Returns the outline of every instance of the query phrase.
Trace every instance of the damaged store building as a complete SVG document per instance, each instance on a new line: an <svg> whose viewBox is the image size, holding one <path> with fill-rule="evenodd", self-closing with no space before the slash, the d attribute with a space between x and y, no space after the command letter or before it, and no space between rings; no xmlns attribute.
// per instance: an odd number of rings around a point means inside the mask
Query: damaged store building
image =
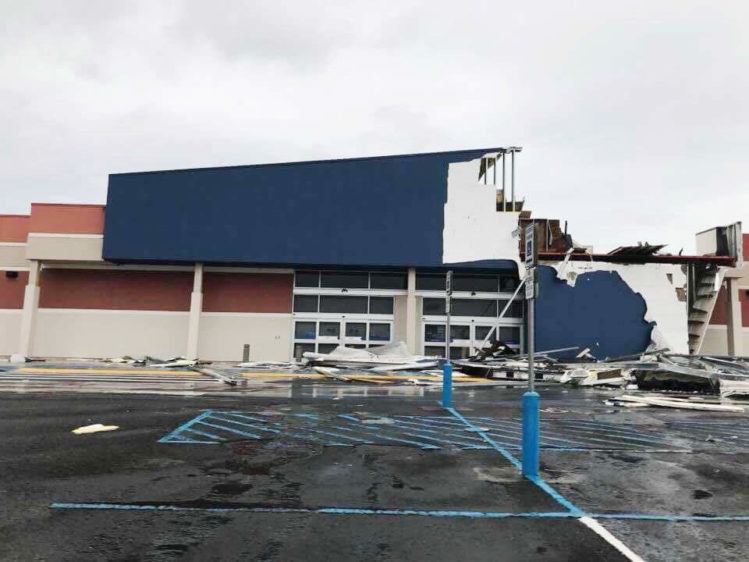
<svg viewBox="0 0 749 562"><path fill-rule="evenodd" d="M651 346L677 353L743 354L749 350L749 276L743 262L749 243L739 223L697 234L698 256L662 254L662 246L638 245L600 254L577 244L557 220L534 218L512 181L518 147L352 159L119 174L110 175L106 206L32 203L30 216L0 215L0 354L48 357L111 357L125 354L198 357L202 359L234 361L246 354L258 361L285 361L309 351L326 353L340 344L361 348L403 340L412 354L443 355L445 347L445 273L452 269L451 355L455 358L471 356L492 329L502 341L523 350L525 335L523 291L517 290L524 275L521 232L532 220L540 243L540 292L537 306L536 349L587 348L598 359L636 354Z"/></svg>

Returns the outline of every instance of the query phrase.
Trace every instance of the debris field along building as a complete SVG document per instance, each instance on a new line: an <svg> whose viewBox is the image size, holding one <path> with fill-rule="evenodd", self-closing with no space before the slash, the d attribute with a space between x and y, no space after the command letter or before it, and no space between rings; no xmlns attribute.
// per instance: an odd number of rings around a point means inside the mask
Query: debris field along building
<svg viewBox="0 0 749 562"><path fill-rule="evenodd" d="M533 220L540 240L540 294L537 307L537 348L581 347L602 358L638 353L652 344L679 353L698 352L710 346L738 353L749 349L746 334L749 323L746 290L733 281L743 268L741 224L701 233L703 256L677 256L659 253L659 246L628 246L603 255L578 245L556 220L532 218L514 185L516 147L366 158L117 174L110 174L106 206L32 203L30 216L0 214L0 354L57 357L105 357L125 354L198 357L209 360L239 360L247 346L252 360L289 360L307 351L328 352L340 344L361 348L402 340L413 354L442 355L445 343L445 272L454 271L451 325L451 354L456 358L471 355L493 328L504 342L524 348L524 304L518 286L525 273L521 255L523 227ZM709 324L727 318L715 309L720 284L728 278L736 301L724 305L730 321L731 350Z"/></svg>

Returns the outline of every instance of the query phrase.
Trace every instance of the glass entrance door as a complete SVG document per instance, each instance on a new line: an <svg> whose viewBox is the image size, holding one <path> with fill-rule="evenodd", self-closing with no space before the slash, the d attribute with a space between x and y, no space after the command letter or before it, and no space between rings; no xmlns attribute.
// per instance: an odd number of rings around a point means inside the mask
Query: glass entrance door
<svg viewBox="0 0 749 562"><path fill-rule="evenodd" d="M450 349L451 359L464 359L476 353L489 332L494 328L493 335L486 344L490 346L492 341L498 338L508 344L522 351L522 325L495 325L487 323L465 323L451 324L451 334ZM423 322L424 355L444 357L445 349L445 324L434 322Z"/></svg>
<svg viewBox="0 0 749 562"><path fill-rule="evenodd" d="M310 351L321 353L329 353L341 344L351 348L365 348L390 343L392 339L392 321L362 319L333 318L322 320L299 320L295 321L294 338L294 357L300 359L303 352Z"/></svg>

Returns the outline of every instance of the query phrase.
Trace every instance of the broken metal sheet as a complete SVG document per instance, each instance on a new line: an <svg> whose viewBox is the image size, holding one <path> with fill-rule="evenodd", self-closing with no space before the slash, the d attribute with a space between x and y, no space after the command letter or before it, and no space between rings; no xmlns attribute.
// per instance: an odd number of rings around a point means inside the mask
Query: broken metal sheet
<svg viewBox="0 0 749 562"><path fill-rule="evenodd" d="M722 398L743 399L749 399L749 379L745 380L735 380L724 378L720 379L720 395Z"/></svg>
<svg viewBox="0 0 749 562"><path fill-rule="evenodd" d="M647 243L642 243L635 246L619 246L606 254L610 256L625 257L642 257L654 255L664 248L667 245L651 245Z"/></svg>
<svg viewBox="0 0 749 562"><path fill-rule="evenodd" d="M625 395L616 397L610 399L611 402L617 403L621 402L638 403L656 407L697 410L744 413L745 409L741 406L721 404L674 398L669 398L657 396L638 396Z"/></svg>
<svg viewBox="0 0 749 562"><path fill-rule="evenodd" d="M629 375L621 369L612 369L592 370L581 368L576 368L565 373L559 380L560 383L572 383L582 387L607 386L621 387L630 380Z"/></svg>
<svg viewBox="0 0 749 562"><path fill-rule="evenodd" d="M146 357L149 367L158 368L190 367L197 365L198 361L194 359L187 359L183 357L175 357L168 360L164 361L151 357Z"/></svg>
<svg viewBox="0 0 749 562"><path fill-rule="evenodd" d="M280 369L296 369L300 365L294 362L274 361L249 361L236 364L236 367L242 368L261 369L275 370Z"/></svg>
<svg viewBox="0 0 749 562"><path fill-rule="evenodd" d="M104 359L103 362L107 363L118 364L122 364L142 366L146 364L146 358L136 359L130 356L126 355L124 356Z"/></svg>
<svg viewBox="0 0 749 562"><path fill-rule="evenodd" d="M237 379L229 374L221 372L215 369L203 368L194 368L193 370L202 374L206 375L231 386L237 386Z"/></svg>

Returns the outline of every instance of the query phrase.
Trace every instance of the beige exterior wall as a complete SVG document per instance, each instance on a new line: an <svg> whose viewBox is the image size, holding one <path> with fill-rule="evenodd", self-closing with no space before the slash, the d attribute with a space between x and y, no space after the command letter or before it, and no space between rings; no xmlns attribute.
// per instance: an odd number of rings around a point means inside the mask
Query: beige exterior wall
<svg viewBox="0 0 749 562"><path fill-rule="evenodd" d="M727 355L727 329L726 325L709 325L706 332L700 351L701 355ZM749 348L749 327L741 327L742 347L742 355L747 355Z"/></svg>
<svg viewBox="0 0 749 562"><path fill-rule="evenodd" d="M241 361L244 344L250 344L250 360L255 361L287 361L291 359L292 314L256 313L202 313L200 320L200 332L198 346L198 357L205 360L226 361Z"/></svg>
<svg viewBox="0 0 749 562"><path fill-rule="evenodd" d="M26 244L14 243L0 242L0 269L9 268L27 268L29 265L26 258Z"/></svg>
<svg viewBox="0 0 749 562"><path fill-rule="evenodd" d="M423 297L417 295L416 300L416 312L415 316L411 321L415 324L416 328L416 348L418 354L423 353L423 333L422 329L423 307Z"/></svg>
<svg viewBox="0 0 749 562"><path fill-rule="evenodd" d="M0 355L10 355L17 352L21 324L22 310L0 309Z"/></svg>
<svg viewBox="0 0 749 562"><path fill-rule="evenodd" d="M30 233L27 240L26 259L65 261L102 262L103 235L50 234Z"/></svg>
<svg viewBox="0 0 749 562"><path fill-rule="evenodd" d="M113 310L38 309L30 355L44 357L112 357L124 355L137 356L149 355L162 358L185 355L188 319L188 312L165 312Z"/></svg>
<svg viewBox="0 0 749 562"><path fill-rule="evenodd" d="M392 337L393 341L407 341L407 329L408 325L407 314L407 296L403 295L394 297L394 313L393 332Z"/></svg>

